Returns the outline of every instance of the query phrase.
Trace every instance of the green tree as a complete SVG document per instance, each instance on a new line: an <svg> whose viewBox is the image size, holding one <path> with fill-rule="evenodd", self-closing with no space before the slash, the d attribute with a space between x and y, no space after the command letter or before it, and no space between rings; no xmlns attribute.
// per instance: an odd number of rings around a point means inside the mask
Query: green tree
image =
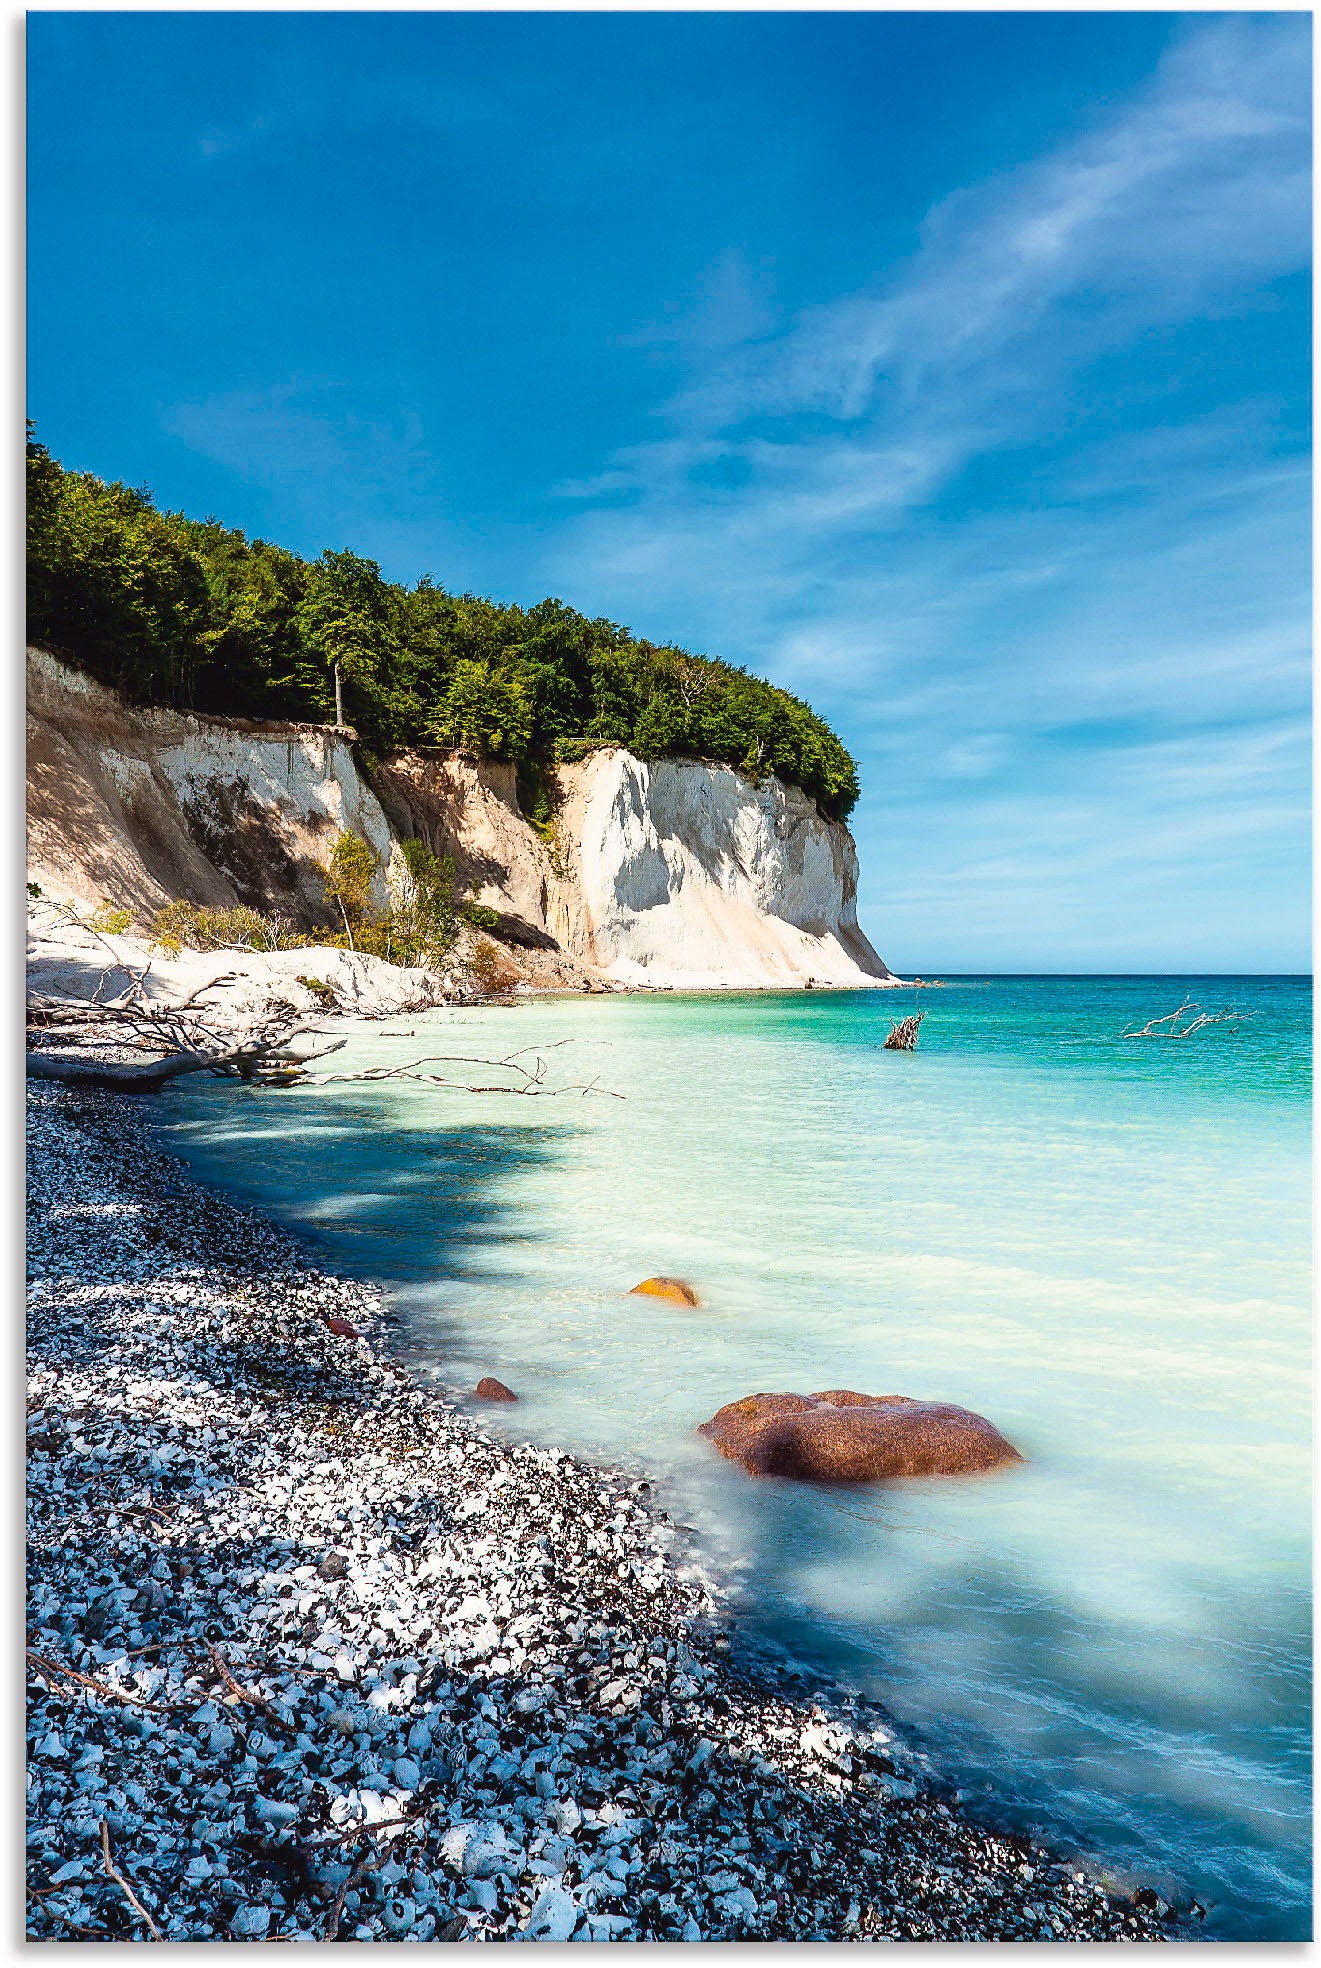
<svg viewBox="0 0 1321 1968"><path fill-rule="evenodd" d="M481 757L517 761L527 756L531 737L531 705L518 675L501 674L484 661L461 660L455 667L432 724L433 735L442 743Z"/></svg>
<svg viewBox="0 0 1321 1968"><path fill-rule="evenodd" d="M329 866L323 877L327 898L337 903L343 920L350 948L355 948L354 929L362 925L366 917L372 885L378 869L377 855L366 841L348 831L341 831L335 841Z"/></svg>
<svg viewBox="0 0 1321 1968"><path fill-rule="evenodd" d="M455 890L455 871L452 856L438 855L417 838L400 843L406 871L396 911L401 935L412 941L419 956L434 965L443 959L455 942L459 924L459 907Z"/></svg>
<svg viewBox="0 0 1321 1968"><path fill-rule="evenodd" d="M210 599L210 621L202 636L203 656L199 669L196 694L198 708L231 714L319 719L321 703L309 690L301 671L303 654L298 617L308 589L309 568L298 556L259 540L249 543L241 532L210 522L186 523L189 543L205 567Z"/></svg>
<svg viewBox="0 0 1321 1968"><path fill-rule="evenodd" d="M144 701L187 702L209 608L205 569L152 506L149 493L104 483L87 474L62 473L39 443L29 438L29 637L71 657L96 677Z"/></svg>
<svg viewBox="0 0 1321 1968"><path fill-rule="evenodd" d="M383 580L378 564L351 553L326 551L311 570L306 593L297 613L297 625L305 657L297 672L301 683L328 721L335 709L334 672L339 667L346 717L374 747L386 747L406 741L407 721L401 687L401 646L398 633L398 592Z"/></svg>

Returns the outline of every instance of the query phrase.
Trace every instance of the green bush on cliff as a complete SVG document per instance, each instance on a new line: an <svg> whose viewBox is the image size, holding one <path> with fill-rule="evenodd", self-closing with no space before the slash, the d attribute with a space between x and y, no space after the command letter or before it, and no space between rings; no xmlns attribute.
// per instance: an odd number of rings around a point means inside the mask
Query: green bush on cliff
<svg viewBox="0 0 1321 1968"><path fill-rule="evenodd" d="M275 914L266 914L246 906L210 907L181 900L166 905L152 918L150 939L169 956L177 956L184 947L207 951L230 949L266 951L307 947L320 940L295 930L288 918Z"/></svg>
<svg viewBox="0 0 1321 1968"><path fill-rule="evenodd" d="M452 858L434 854L419 839L401 842L406 872L389 907L374 909L369 896L379 861L368 843L344 830L336 838L323 879L327 899L340 914L342 929L325 928L309 934L295 930L287 917L242 906L208 907L180 899L158 910L151 924L151 940L168 955L177 957L184 947L207 951L222 949L273 950L319 947L350 949L381 957L396 964L438 968L454 948L462 920L484 928L498 925L499 915L463 899L457 890Z"/></svg>
<svg viewBox="0 0 1321 1968"><path fill-rule="evenodd" d="M329 865L323 877L327 900L333 902L338 909L352 948L354 927L362 925L366 916L372 884L378 868L377 856L368 843L349 831L341 831L335 840Z"/></svg>
<svg viewBox="0 0 1321 1968"><path fill-rule="evenodd" d="M346 717L374 753L433 743L515 764L525 805L544 830L551 816L539 811L545 768L605 744L621 744L648 758L683 756L727 763L756 778L772 773L805 790L829 817L846 818L859 794L854 761L829 727L795 696L722 661L651 643L602 618L591 619L553 598L525 608L447 591L427 576L412 589L385 579L375 561L329 549L313 562L212 520L158 512L149 492L64 469L28 429L28 639L60 654L139 703L168 704L223 715L326 723L334 717L334 671L338 665Z"/></svg>

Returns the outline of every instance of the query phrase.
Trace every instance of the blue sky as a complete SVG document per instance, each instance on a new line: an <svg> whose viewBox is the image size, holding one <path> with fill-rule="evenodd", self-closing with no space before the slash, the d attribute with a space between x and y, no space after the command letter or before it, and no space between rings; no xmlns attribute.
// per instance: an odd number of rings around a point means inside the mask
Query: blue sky
<svg viewBox="0 0 1321 1968"><path fill-rule="evenodd" d="M307 552L352 545L391 574L532 601L548 591L656 637L739 661L803 694L860 758L861 917L881 952L900 970L1295 970L1309 967L1309 21L1300 14L35 14L30 16L30 410L56 456Z"/></svg>

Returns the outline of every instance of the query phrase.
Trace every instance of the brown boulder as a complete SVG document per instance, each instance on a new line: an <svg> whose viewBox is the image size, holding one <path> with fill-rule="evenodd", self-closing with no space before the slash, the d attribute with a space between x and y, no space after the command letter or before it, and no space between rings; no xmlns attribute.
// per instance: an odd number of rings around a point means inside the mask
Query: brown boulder
<svg viewBox="0 0 1321 1968"><path fill-rule="evenodd" d="M629 1295L649 1295L664 1298L689 1307L699 1307L701 1301L695 1289L684 1280L666 1276L656 1276L645 1280L630 1291Z"/></svg>
<svg viewBox="0 0 1321 1968"><path fill-rule="evenodd" d="M873 1482L898 1478L981 1473L1024 1459L987 1419L958 1406L894 1395L871 1396L847 1390L829 1390L811 1395L759 1393L725 1406L697 1431L755 1475L773 1475L831 1483Z"/></svg>
<svg viewBox="0 0 1321 1968"><path fill-rule="evenodd" d="M518 1401L519 1397L504 1384L494 1377L486 1376L479 1381L474 1390L475 1398L497 1402L512 1403Z"/></svg>
<svg viewBox="0 0 1321 1968"><path fill-rule="evenodd" d="M322 1315L328 1332L337 1337L356 1339L361 1337L356 1327L349 1321L340 1316Z"/></svg>

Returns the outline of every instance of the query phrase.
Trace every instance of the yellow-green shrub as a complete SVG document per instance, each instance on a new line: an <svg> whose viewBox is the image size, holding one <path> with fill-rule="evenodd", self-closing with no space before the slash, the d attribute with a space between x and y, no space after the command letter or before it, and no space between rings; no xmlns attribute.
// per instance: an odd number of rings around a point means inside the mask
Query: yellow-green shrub
<svg viewBox="0 0 1321 1968"><path fill-rule="evenodd" d="M88 919L88 926L98 932L108 934L124 934L129 930L132 918L129 910L117 907L110 899L106 898Z"/></svg>

